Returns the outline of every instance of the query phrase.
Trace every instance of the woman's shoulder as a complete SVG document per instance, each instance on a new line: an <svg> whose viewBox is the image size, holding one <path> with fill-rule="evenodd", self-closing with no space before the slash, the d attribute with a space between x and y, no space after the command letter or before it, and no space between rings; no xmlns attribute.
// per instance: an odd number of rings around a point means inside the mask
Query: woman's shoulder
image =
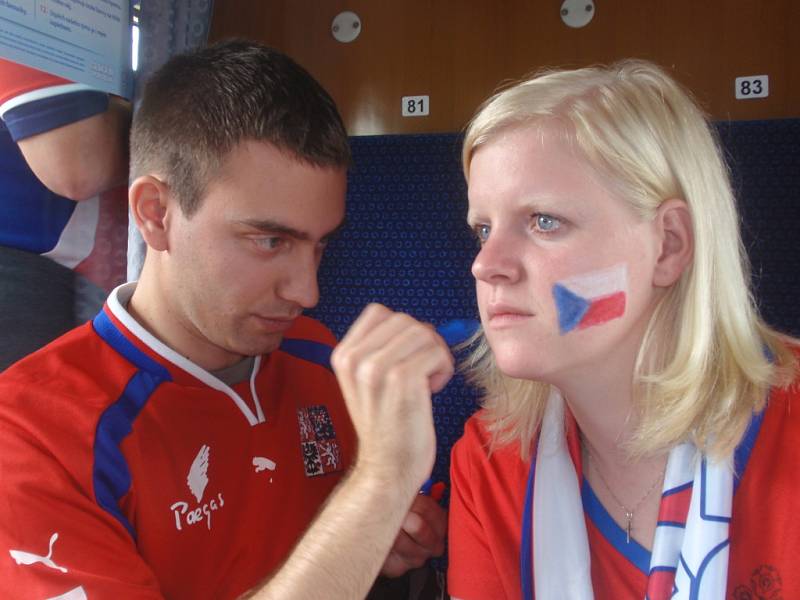
<svg viewBox="0 0 800 600"><path fill-rule="evenodd" d="M490 436L487 427L487 411L481 407L466 420L464 427L464 432L459 442L465 442L473 445L481 441L489 440Z"/></svg>
<svg viewBox="0 0 800 600"><path fill-rule="evenodd" d="M461 438L454 444L453 453L468 454L488 454L492 444L492 434L489 429L489 422L486 409L479 409L466 420Z"/></svg>
<svg viewBox="0 0 800 600"><path fill-rule="evenodd" d="M768 430L780 430L800 437L800 410L797 405L800 400L800 340L792 338L783 339L784 349L788 351L788 357L785 352L780 362L783 369L793 370L787 375L785 370L781 376L782 382L773 386L769 392L765 408L761 414L762 430L766 424ZM795 364L790 364L793 358Z"/></svg>
<svg viewBox="0 0 800 600"><path fill-rule="evenodd" d="M491 420L486 410L480 409L465 421L463 436L453 446L452 457L453 462L468 462L481 468L492 470L513 467L525 467L526 461L523 461L519 442L515 441L505 442L503 437L493 430Z"/></svg>
<svg viewBox="0 0 800 600"><path fill-rule="evenodd" d="M784 470L789 463L793 464L792 469L800 468L800 378L796 373L794 379L790 384L783 386L776 386L771 389L764 410L753 418L749 431L754 430L757 436L753 448L753 454L757 456L764 454L767 464L773 461L768 457L782 456L781 461L770 467ZM797 347L792 347L793 352L797 351ZM753 428L753 424L757 424L757 428Z"/></svg>
<svg viewBox="0 0 800 600"><path fill-rule="evenodd" d="M781 428L793 431L796 435L800 436L800 406L797 405L800 401L800 381L796 378L791 384L785 387L773 389L770 394L765 411L765 420L780 422Z"/></svg>

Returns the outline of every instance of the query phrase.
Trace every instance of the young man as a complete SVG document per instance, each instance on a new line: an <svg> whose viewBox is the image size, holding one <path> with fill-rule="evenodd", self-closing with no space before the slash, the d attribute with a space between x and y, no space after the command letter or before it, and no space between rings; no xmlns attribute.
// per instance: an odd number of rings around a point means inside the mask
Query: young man
<svg viewBox="0 0 800 600"><path fill-rule="evenodd" d="M149 81L132 129L130 208L148 248L140 280L117 288L97 318L9 369L0 379L0 543L11 555L0 562L0 590L3 596L42 598L235 598L246 592L260 598L363 598L379 571L396 576L442 549L445 516L435 502L416 493L433 465L435 445L429 396L452 375L452 359L444 343L427 327L375 304L363 313L332 357L347 408L328 362L335 339L322 325L299 314L318 301L316 274L326 243L342 224L349 153L345 131L332 100L306 72L282 54L248 42L230 42L171 60Z"/></svg>

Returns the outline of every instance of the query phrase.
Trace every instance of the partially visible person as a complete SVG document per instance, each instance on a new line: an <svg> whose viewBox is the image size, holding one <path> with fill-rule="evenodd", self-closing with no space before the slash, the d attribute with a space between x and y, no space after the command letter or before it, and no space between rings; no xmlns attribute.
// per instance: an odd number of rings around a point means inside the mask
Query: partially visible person
<svg viewBox="0 0 800 600"><path fill-rule="evenodd" d="M446 345L432 328L376 304L367 308L332 355L335 338L322 324L300 314L318 302L317 270L329 240L342 227L349 151L347 134L332 99L307 72L282 53L248 41L230 41L170 60L148 80L131 132L130 210L148 247L140 280L116 288L97 317L11 367L0 378L0 544L11 556L0 564L0 596L46 598L236 598L246 593L255 598L348 599L365 597L378 573L397 576L443 550L447 516L433 499L417 493L433 467L435 446L430 395L449 380L454 362Z"/></svg>
<svg viewBox="0 0 800 600"><path fill-rule="evenodd" d="M0 371L94 315L109 291L124 280L127 218L126 195L130 106L128 101L1 58L0 63L0 261Z"/></svg>
<svg viewBox="0 0 800 600"><path fill-rule="evenodd" d="M481 246L472 266L482 327L469 363L473 378L485 391L484 408L469 420L452 454L448 590L461 599L667 599L787 598L800 596L800 524L794 515L800 488L800 416L797 385L797 341L779 334L760 318L750 290L749 269L738 229L738 217L726 167L712 127L691 98L664 70L646 61L627 60L608 67L542 72L499 92L482 106L466 129L462 165L468 182L468 219Z"/></svg>

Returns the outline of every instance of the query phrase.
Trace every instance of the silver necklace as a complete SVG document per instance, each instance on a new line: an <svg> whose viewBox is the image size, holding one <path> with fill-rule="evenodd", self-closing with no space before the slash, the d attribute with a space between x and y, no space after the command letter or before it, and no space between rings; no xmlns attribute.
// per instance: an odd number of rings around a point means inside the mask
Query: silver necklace
<svg viewBox="0 0 800 600"><path fill-rule="evenodd" d="M626 520L626 543L630 543L631 538L632 526L635 512L650 495L656 487L663 479L665 470L662 471L649 487L645 493L633 507L629 508L617 498L611 487L607 482L598 466L598 462L589 448L585 441L582 445L586 449L587 457L591 459L594 464L594 469L603 485L616 503L624 512Z"/></svg>

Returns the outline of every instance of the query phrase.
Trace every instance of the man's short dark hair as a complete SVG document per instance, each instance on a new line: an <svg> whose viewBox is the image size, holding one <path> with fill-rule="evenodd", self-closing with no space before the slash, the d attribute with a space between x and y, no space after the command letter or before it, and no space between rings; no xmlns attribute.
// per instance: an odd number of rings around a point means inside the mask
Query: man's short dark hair
<svg viewBox="0 0 800 600"><path fill-rule="evenodd" d="M312 166L347 168L351 160L346 131L333 100L308 72L281 52L254 42L242 40L228 40L191 53L174 57L149 78L133 122L131 137L131 174L133 178L148 174L159 174L165 178L186 216L191 216L197 209L206 187L231 150L242 141L251 140L267 142Z"/></svg>

